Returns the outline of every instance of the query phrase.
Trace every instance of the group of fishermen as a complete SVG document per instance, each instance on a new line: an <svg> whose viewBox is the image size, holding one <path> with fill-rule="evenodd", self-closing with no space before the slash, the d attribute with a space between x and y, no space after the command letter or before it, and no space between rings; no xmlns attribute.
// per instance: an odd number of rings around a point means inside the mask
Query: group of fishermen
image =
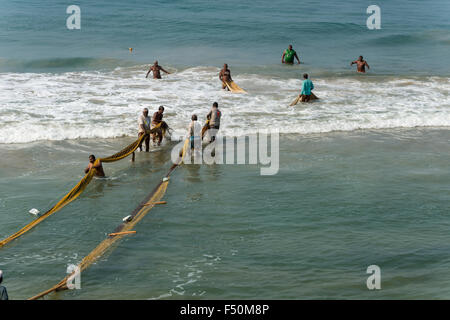
<svg viewBox="0 0 450 320"><path fill-rule="evenodd" d="M143 149L142 145L145 141L145 151L149 153L150 145L150 138L151 138L154 146L160 146L164 136L165 128L168 128L167 124L163 121L164 106L160 106L157 111L153 114L152 118L149 117L149 112L148 108L144 108L137 121L138 125L138 138L146 134L146 136L140 144L138 148L142 153ZM218 107L218 103L214 102L211 109L206 115L207 123L203 126L199 124L197 115L193 114L187 130L187 136L190 140L190 146L192 150L197 146L201 146L201 142L205 136L206 131L209 133L209 142L215 141L216 135L220 127L220 121L222 114ZM96 158L95 155L89 155L89 163L84 172L88 173L92 168L96 168L96 176L101 178L105 176L101 161L96 162ZM135 162L135 154L133 151L131 161Z"/></svg>
<svg viewBox="0 0 450 320"><path fill-rule="evenodd" d="M138 118L138 138L147 133L147 135L144 139L145 145L145 151L149 153L150 141L150 137L155 145L160 146L167 126L163 119L164 107L160 106L150 120L148 108L144 108L141 115ZM218 107L218 103L214 102L212 108L206 116L208 122L202 127L198 122L198 117L195 113L191 117L191 121L188 127L188 136L190 143L192 149L202 141L204 137L204 133L209 130L210 142L214 141L217 132L220 126L221 112ZM307 102L316 98L312 92L314 85L310 79L308 74L304 72L302 85L299 97L301 102ZM290 44L287 49L283 52L281 60L282 64L294 64L295 58L300 65L301 62L296 52ZM222 83L222 89L229 90L226 84L232 81L231 72L226 63L219 73L219 78ZM89 164L85 171L86 174L92 168L96 168L96 175L101 177L105 176L101 161L94 165L96 159L94 155L89 155ZM161 71L171 74L167 71L155 61L146 74L146 79L152 71L153 79L161 79ZM351 62L350 65L357 64L357 72L361 73L365 73L365 67L370 68L367 62L361 56L356 60ZM131 161L135 161L135 153L133 152ZM142 151L142 141L138 148Z"/></svg>

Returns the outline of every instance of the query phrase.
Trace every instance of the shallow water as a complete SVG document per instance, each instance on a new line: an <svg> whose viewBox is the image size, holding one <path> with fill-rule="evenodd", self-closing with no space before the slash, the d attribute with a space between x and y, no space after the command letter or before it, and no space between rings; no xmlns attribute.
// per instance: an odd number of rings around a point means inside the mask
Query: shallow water
<svg viewBox="0 0 450 320"><path fill-rule="evenodd" d="M258 165L185 165L174 172L165 197L167 204L153 209L136 227L137 234L122 239L113 250L82 274L82 289L49 295L50 299L193 299L308 298L449 298L449 266L447 238L449 223L450 178L449 174L450 132L446 129L410 129L282 136L280 148L280 170L276 176L260 176ZM138 153L135 165L126 160L104 166L109 179L96 179L80 198L45 221L32 231L0 250L0 267L5 271L5 283L12 299L27 298L55 284L64 277L67 265L81 261L153 188L168 168L170 144L152 153ZM5 237L33 219L26 211L34 207L42 211L49 207L81 178L88 154L94 152L99 156L111 154L132 139L75 140L2 146L0 195L0 236ZM383 289L376 292L366 289L366 268L373 263L381 267Z"/></svg>

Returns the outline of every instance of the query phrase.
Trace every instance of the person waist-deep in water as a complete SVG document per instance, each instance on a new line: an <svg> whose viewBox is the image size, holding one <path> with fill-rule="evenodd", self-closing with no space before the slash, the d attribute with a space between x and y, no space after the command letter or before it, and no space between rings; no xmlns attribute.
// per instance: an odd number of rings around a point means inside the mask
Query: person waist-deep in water
<svg viewBox="0 0 450 320"><path fill-rule="evenodd" d="M1 285L3 281L3 273L1 269L0 271L0 300L7 300L9 299L7 291L5 287Z"/></svg>
<svg viewBox="0 0 450 320"><path fill-rule="evenodd" d="M152 129L162 122L164 110L164 106L160 106L157 112L154 113L152 118L151 127ZM158 138L158 140L157 145L160 146L163 138L163 133L162 126L155 130L157 131L156 132L151 134L153 143L154 145L156 142L156 138Z"/></svg>
<svg viewBox="0 0 450 320"><path fill-rule="evenodd" d="M222 82L222 89L226 89L228 92L229 90L227 83L233 81L231 77L231 72L229 69L227 64L224 64L224 65L219 74L219 78Z"/></svg>
<svg viewBox="0 0 450 320"><path fill-rule="evenodd" d="M221 112L218 108L218 103L214 101L212 108L207 115L207 119L209 120L209 130L211 139L210 142L214 141L216 137L216 134L220 127Z"/></svg>
<svg viewBox="0 0 450 320"><path fill-rule="evenodd" d="M358 60L352 61L350 65L356 64L357 66L357 72L360 73L365 73L365 69L366 65L369 71L370 67L367 62L363 58L363 56L359 56Z"/></svg>
<svg viewBox="0 0 450 320"><path fill-rule="evenodd" d="M158 61L155 61L154 63L149 69L146 75L146 78L148 78L149 73L152 72L153 74L153 79L161 79L161 71L166 72L164 73L169 74L171 73L167 71L162 67L158 64Z"/></svg>
<svg viewBox="0 0 450 320"><path fill-rule="evenodd" d="M308 74L304 73L306 74L303 74L304 81L303 79L302 87L300 95L302 96L302 101L308 102L311 98L311 94L312 94L311 90L315 89L314 88L313 82L309 79L307 78L309 77Z"/></svg>
<svg viewBox="0 0 450 320"><path fill-rule="evenodd" d="M293 64L294 62L294 58L297 59L299 65L300 63L300 61L296 52L293 48L292 45L289 45L287 49L283 52L282 59L282 63L285 64Z"/></svg>
<svg viewBox="0 0 450 320"><path fill-rule="evenodd" d="M96 165L95 163L96 159L94 155L90 155L89 158L89 164L86 168L84 172L87 173L93 168L97 169L96 170L95 176L100 177L105 177L105 174L103 169L101 160L100 159Z"/></svg>

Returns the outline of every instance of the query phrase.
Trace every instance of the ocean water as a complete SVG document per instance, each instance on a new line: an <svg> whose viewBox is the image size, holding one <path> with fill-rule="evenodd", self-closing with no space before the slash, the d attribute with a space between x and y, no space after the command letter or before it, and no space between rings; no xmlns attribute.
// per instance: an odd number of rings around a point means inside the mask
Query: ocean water
<svg viewBox="0 0 450 320"><path fill-rule="evenodd" d="M280 147L280 170L276 176L261 176L258 165L185 165L174 171L165 198L168 204L155 207L135 228L137 233L122 240L106 255L81 274L81 289L49 295L48 299L301 299L394 299L446 299L450 298L448 244L450 180L449 147L450 133L449 129L392 129L381 132L377 130L282 136ZM0 250L0 263L12 299L25 299L53 286L63 278L68 264L76 264L114 229L154 187L168 169L171 144L147 154L138 152L136 164L125 161L104 165L108 180L95 179L81 197L22 237ZM28 210L33 207L42 210L48 207L80 178L89 153L94 150L100 155L108 155L133 139L119 139L40 142L18 146L2 145L0 193L2 193L0 235L4 237L31 220ZM381 268L381 291L368 291L366 268L373 263Z"/></svg>
<svg viewBox="0 0 450 320"><path fill-rule="evenodd" d="M66 30L67 1L0 0L0 220L0 238L6 237L33 219L27 212L32 208L46 211L82 177L89 153L107 157L136 139L136 120L143 106L155 111L160 104L166 106L165 119L173 130L172 140L148 153L138 153L136 164L126 160L104 166L109 178L94 181L81 197L0 252L0 264L11 299L25 299L58 283L65 275L67 265L80 262L155 186L170 166L170 149L185 135L191 114L195 112L202 123L213 101L217 101L223 114L220 134L240 136L269 128L280 130L280 170L275 176L260 176L259 165L186 165L175 170L164 199L169 204L155 208L136 227L137 234L121 240L113 250L82 274L82 289L49 295L49 299L309 299L450 298L447 238L450 194L449 158L450 126L450 3L446 0L418 1L380 1L382 30L368 30L366 25L368 1L193 1L77 1L81 9L81 30ZM293 108L288 106L298 93L303 72L309 72L320 100ZM230 65L234 80L248 92L237 96L221 90L217 74L224 61ZM382 269L382 291L368 291L366 268L373 263ZM172 73L161 80L144 79L149 64L156 59ZM284 66L280 62L282 52L291 42L299 54L302 65ZM362 54L372 67L366 75L359 74L348 64Z"/></svg>

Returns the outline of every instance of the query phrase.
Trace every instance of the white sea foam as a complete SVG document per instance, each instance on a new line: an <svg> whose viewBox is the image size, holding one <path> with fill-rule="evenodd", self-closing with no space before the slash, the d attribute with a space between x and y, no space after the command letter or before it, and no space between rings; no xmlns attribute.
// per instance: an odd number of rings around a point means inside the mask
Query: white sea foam
<svg viewBox="0 0 450 320"><path fill-rule="evenodd" d="M234 74L234 80L249 94L233 94L220 90L217 67L197 67L174 73L161 80L145 79L143 67L127 68L119 68L109 72L88 71L57 74L29 73L4 73L0 75L0 143L22 143L40 140L56 140L86 138L111 138L123 136L136 136L137 118L143 107L149 107L152 114L160 104L166 106L165 119L174 130L174 138L184 136L192 113L197 113L202 123L213 101L217 101L223 113L221 128L222 134L247 134L272 126L277 128L283 133L313 133L383 128L432 126L445 127L450 126L450 79L439 77L393 77L361 76L312 79L316 88L315 92L321 99L313 103L297 105L293 108L287 105L295 98L302 80L273 78L258 74Z"/></svg>

